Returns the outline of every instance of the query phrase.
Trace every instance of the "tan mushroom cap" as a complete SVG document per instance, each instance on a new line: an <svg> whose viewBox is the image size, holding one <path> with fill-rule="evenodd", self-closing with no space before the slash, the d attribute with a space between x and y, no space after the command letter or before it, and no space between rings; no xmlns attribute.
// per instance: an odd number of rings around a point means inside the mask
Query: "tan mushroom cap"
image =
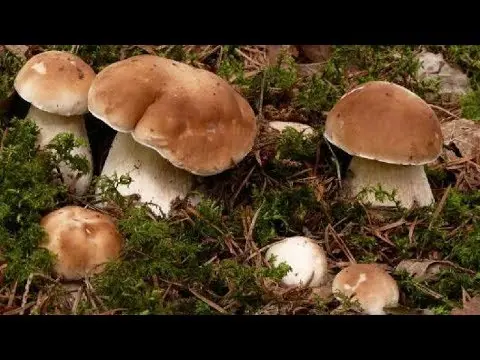
<svg viewBox="0 0 480 360"><path fill-rule="evenodd" d="M369 314L383 314L385 307L394 307L398 305L399 297L399 289L396 280L384 270L375 264L352 264L338 273L335 277L332 284L332 291L334 294L339 293L347 297L351 297L351 300L357 300L365 312ZM335 297L340 300L340 295Z"/></svg>
<svg viewBox="0 0 480 360"><path fill-rule="evenodd" d="M153 55L139 55L111 64L99 73L91 86L88 104L90 112L116 130L122 132L131 132L136 141L155 150L175 166L201 176L214 175L232 167L243 159L252 148L257 129L255 115L248 102L225 81L213 73L171 60Z"/></svg>
<svg viewBox="0 0 480 360"><path fill-rule="evenodd" d="M27 61L18 73L14 82L14 86L17 92L22 98L41 110L51 113L65 116L80 115L84 114L88 112L87 100L88 100L88 90L96 74L92 68L76 55L67 52L59 51L47 51L34 56Z"/></svg>
<svg viewBox="0 0 480 360"><path fill-rule="evenodd" d="M389 163L405 165L421 165L434 161L441 153L443 138L439 121L435 113L424 100L404 87L393 83L382 81L371 81L355 88L341 98L328 114L324 134L325 138L333 144L351 155Z"/></svg>
<svg viewBox="0 0 480 360"><path fill-rule="evenodd" d="M40 224L47 233L46 242L41 246L52 252L57 258L54 269L55 273L66 280L78 280L85 276L100 273L107 262L118 258L122 248L123 240L111 218L99 212L76 206L66 206L50 213L43 217Z"/></svg>

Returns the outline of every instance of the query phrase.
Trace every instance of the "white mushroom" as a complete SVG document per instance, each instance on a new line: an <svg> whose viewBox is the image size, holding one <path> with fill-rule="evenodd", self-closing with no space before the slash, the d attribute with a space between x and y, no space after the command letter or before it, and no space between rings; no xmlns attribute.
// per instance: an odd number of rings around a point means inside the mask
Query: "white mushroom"
<svg viewBox="0 0 480 360"><path fill-rule="evenodd" d="M315 287L322 285L326 281L328 272L328 265L326 255L321 246L311 239L300 236L293 236L285 239L273 244L267 251L265 256L268 261L273 260L272 263L275 267L282 263L286 263L292 269L282 278L282 284L288 287L304 286Z"/></svg>

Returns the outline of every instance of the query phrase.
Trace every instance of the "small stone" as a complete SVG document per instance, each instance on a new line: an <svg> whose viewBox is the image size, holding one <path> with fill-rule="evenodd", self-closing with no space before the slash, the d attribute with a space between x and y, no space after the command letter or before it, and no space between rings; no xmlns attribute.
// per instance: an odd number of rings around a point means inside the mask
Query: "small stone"
<svg viewBox="0 0 480 360"><path fill-rule="evenodd" d="M418 79L438 79L440 83L439 94L446 100L451 100L457 97L465 94L470 90L469 79L462 71L449 65L444 59L442 54L437 54L424 51L417 56L421 64L417 74Z"/></svg>
<svg viewBox="0 0 480 360"><path fill-rule="evenodd" d="M460 152L462 157L477 157L480 153L480 124L468 119L458 119L442 124L442 131L444 138L444 144L448 146L449 145L454 144ZM451 151L447 151L447 156L451 159L459 158Z"/></svg>

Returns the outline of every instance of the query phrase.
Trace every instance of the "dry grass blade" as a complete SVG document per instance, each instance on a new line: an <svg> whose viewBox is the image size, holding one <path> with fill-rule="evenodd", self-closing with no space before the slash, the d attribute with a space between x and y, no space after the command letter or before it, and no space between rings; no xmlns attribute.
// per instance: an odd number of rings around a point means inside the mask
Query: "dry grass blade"
<svg viewBox="0 0 480 360"><path fill-rule="evenodd" d="M394 243L386 237L382 235L378 229L373 229L369 227L364 227L364 229L379 239L383 241L393 247L396 247L396 244Z"/></svg>
<svg viewBox="0 0 480 360"><path fill-rule="evenodd" d="M253 59L240 50L241 49L236 48L235 51L238 54L243 57L251 63L257 66L258 67L263 67L264 65Z"/></svg>
<svg viewBox="0 0 480 360"><path fill-rule="evenodd" d="M32 307L36 304L36 301L32 301L25 305L16 309L5 312L1 315L20 315L24 313L25 311L26 310Z"/></svg>
<svg viewBox="0 0 480 360"><path fill-rule="evenodd" d="M341 249L347 257L350 262L354 264L357 263L354 257L350 251L341 237L336 232L331 225L330 223L327 227L327 228L329 232L339 245Z"/></svg>
<svg viewBox="0 0 480 360"><path fill-rule="evenodd" d="M224 236L227 234L217 226L209 221L203 217L201 215L197 210L189 206L186 208L186 212L200 219L205 222L210 226L216 230L222 235Z"/></svg>
<svg viewBox="0 0 480 360"><path fill-rule="evenodd" d="M212 46L207 47L201 55L199 56L198 61L202 61L206 58L218 51L223 47L220 44L212 49L209 48Z"/></svg>
<svg viewBox="0 0 480 360"><path fill-rule="evenodd" d="M431 104L429 104L430 107L437 110L441 111L450 116L450 118L457 119L460 117L447 110L437 105Z"/></svg>
<svg viewBox="0 0 480 360"><path fill-rule="evenodd" d="M256 167L256 165L254 165L249 172L245 178L242 182L237 190L230 201L230 206L233 207L236 199L241 191L245 186L253 173Z"/></svg>
<svg viewBox="0 0 480 360"><path fill-rule="evenodd" d="M80 286L80 287L76 293L75 296L74 303L72 307L72 312L75 316L77 313L78 307L82 296L84 291L83 286Z"/></svg>
<svg viewBox="0 0 480 360"><path fill-rule="evenodd" d="M444 207L450 191L451 187L451 185L449 185L443 195L440 202L439 203L432 216L428 229L430 230L434 222L437 218Z"/></svg>
<svg viewBox="0 0 480 360"><path fill-rule="evenodd" d="M22 305L21 303L22 309L25 308L25 307L30 289L31 284L33 280L34 275L35 274L31 273L28 278L27 281L22 299ZM24 314L24 310L23 309L20 313L20 315L22 315Z"/></svg>
<svg viewBox="0 0 480 360"><path fill-rule="evenodd" d="M223 314L228 314L228 312L224 309L212 301L203 296L191 288L189 286L188 290L196 297L200 300L219 312Z"/></svg>
<svg viewBox="0 0 480 360"><path fill-rule="evenodd" d="M412 246L415 243L414 238L414 233L415 227L417 223L418 219L416 217L415 220L410 224L409 228L408 239L409 237L409 242Z"/></svg>
<svg viewBox="0 0 480 360"><path fill-rule="evenodd" d="M386 225L381 227L377 229L378 231L382 232L396 228L406 223L406 220L402 219L399 220L391 224Z"/></svg>
<svg viewBox="0 0 480 360"><path fill-rule="evenodd" d="M13 289L11 289L10 294L9 300L7 304L8 307L12 307L13 304L15 299L16 291L18 283L18 281L15 281L13 285Z"/></svg>

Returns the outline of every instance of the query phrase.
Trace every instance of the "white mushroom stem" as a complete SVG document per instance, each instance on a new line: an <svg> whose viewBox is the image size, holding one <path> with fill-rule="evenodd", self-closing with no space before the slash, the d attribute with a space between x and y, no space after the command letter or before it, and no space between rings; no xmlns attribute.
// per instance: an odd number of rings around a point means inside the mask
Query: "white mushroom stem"
<svg viewBox="0 0 480 360"><path fill-rule="evenodd" d="M378 189L379 183L382 189L390 194L396 189L395 200L399 201L401 206L407 208L411 208L415 203L421 207L430 205L434 202L434 198L423 165L396 165L358 157L353 157L351 161L346 179L347 190L350 196L356 196L365 189ZM376 199L374 191L366 191L361 199L365 203L370 203L374 206L395 206L395 202L385 198L383 202Z"/></svg>
<svg viewBox="0 0 480 360"><path fill-rule="evenodd" d="M82 115L68 116L63 116L46 112L32 105L31 105L28 113L25 117L35 122L39 129L39 135L37 141L38 147L43 148L51 142L57 134L66 133L71 133L77 138L83 139L86 144L75 148L71 151L71 155L83 155L89 163L89 172L81 176L77 180L78 171L73 171L66 163L58 164L58 167L65 183L71 191L80 196L84 194L90 185L92 180L93 172L93 162L91 150L85 125L85 121Z"/></svg>
<svg viewBox="0 0 480 360"><path fill-rule="evenodd" d="M149 206L156 215L168 214L171 208L171 202L178 198L184 199L192 189L194 184L194 180L193 175L184 170L175 167L154 150L138 143L134 140L130 133L124 133L118 132L114 140L102 170L101 176L112 177L116 172L117 176L126 175L130 176L132 182L128 185L118 185L118 191L124 196L136 194L140 196L140 201L144 203L150 203Z"/></svg>

